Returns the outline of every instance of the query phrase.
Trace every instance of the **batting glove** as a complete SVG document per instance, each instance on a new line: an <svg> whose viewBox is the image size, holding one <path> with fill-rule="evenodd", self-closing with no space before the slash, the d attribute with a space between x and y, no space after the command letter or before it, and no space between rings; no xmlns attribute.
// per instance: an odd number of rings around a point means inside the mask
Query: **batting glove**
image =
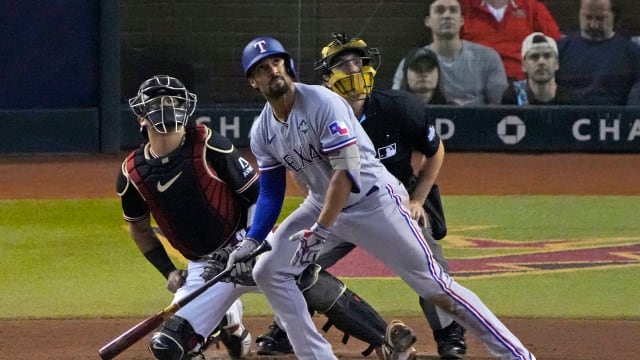
<svg viewBox="0 0 640 360"><path fill-rule="evenodd" d="M235 248L234 246L228 246L217 250L209 254L204 257L207 263L204 267L201 276L206 282L216 276L225 269L228 262L229 256ZM241 285L251 286L255 285L252 276L253 265L255 264L255 256L252 259L234 264L233 268L229 275L221 279L222 281L235 283Z"/></svg>
<svg viewBox="0 0 640 360"><path fill-rule="evenodd" d="M247 237L240 242L230 254L226 265L226 269L231 269L237 267L234 265L241 263L257 248L259 244L257 240Z"/></svg>
<svg viewBox="0 0 640 360"><path fill-rule="evenodd" d="M317 223L316 223L309 229L302 230L292 235L289 239L291 241L298 241L298 247L290 262L291 266L305 266L316 261L317 258L324 245L329 234L328 230Z"/></svg>

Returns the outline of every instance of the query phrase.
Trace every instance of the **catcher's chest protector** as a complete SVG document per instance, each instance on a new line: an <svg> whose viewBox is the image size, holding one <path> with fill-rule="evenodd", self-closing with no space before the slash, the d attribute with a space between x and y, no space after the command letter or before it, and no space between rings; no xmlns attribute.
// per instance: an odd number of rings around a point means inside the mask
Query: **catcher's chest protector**
<svg viewBox="0 0 640 360"><path fill-rule="evenodd" d="M127 171L132 182L146 201L156 222L173 247L182 253L186 258L194 260L223 246L233 237L240 224L240 207L230 186L219 179L216 172L206 161L206 145L210 132L203 125L192 128L188 128L184 145L165 157L149 159L145 157L144 146L138 149L127 158Z"/></svg>

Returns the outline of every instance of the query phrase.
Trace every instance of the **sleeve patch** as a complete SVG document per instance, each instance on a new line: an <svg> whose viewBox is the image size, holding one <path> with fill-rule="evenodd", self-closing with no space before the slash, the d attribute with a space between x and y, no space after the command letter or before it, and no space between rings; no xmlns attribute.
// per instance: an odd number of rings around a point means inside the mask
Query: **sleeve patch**
<svg viewBox="0 0 640 360"><path fill-rule="evenodd" d="M433 141L436 135L436 131L434 126L432 125L428 127L427 138L429 142Z"/></svg>
<svg viewBox="0 0 640 360"><path fill-rule="evenodd" d="M346 124L342 121L334 121L328 125L328 128L333 136L349 136L349 130L346 126Z"/></svg>

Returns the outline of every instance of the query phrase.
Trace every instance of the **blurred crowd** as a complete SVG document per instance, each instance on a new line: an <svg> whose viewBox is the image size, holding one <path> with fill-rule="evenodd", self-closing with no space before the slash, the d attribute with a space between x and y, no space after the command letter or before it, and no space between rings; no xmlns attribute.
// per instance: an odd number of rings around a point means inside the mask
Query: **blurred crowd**
<svg viewBox="0 0 640 360"><path fill-rule="evenodd" d="M447 104L464 106L490 104L531 105L640 105L640 45L617 32L621 26L616 0L581 0L578 11L580 31L563 35L550 11L538 0L427 0L427 14L423 23L431 35L430 42L423 47L411 50L401 61L394 76L393 88L407 90L418 94L426 104Z"/></svg>

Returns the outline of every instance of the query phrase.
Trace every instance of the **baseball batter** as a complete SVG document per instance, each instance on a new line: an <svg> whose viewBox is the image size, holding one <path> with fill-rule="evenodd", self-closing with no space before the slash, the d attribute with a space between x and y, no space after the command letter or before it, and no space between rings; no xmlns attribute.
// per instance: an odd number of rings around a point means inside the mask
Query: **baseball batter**
<svg viewBox="0 0 640 360"><path fill-rule="evenodd" d="M323 251L346 239L360 246L387 265L421 296L453 315L455 319L478 335L493 354L502 359L536 359L474 293L460 285L446 273L434 259L417 222L412 219L408 207L409 195L403 185L376 159L373 145L345 100L325 87L294 82L295 74L291 57L278 41L270 37L258 37L247 44L243 51L242 62L249 84L266 98L267 102L251 131L251 147L260 168L260 191L255 215L247 236L229 257L229 265L244 257L264 240L275 223L282 207L285 194L287 169L310 190L303 204L285 219L270 239L273 250L259 257L253 271L254 278L287 332L296 356L300 359L328 360L336 358L329 343L320 335L310 317L303 295L294 278Z"/></svg>

